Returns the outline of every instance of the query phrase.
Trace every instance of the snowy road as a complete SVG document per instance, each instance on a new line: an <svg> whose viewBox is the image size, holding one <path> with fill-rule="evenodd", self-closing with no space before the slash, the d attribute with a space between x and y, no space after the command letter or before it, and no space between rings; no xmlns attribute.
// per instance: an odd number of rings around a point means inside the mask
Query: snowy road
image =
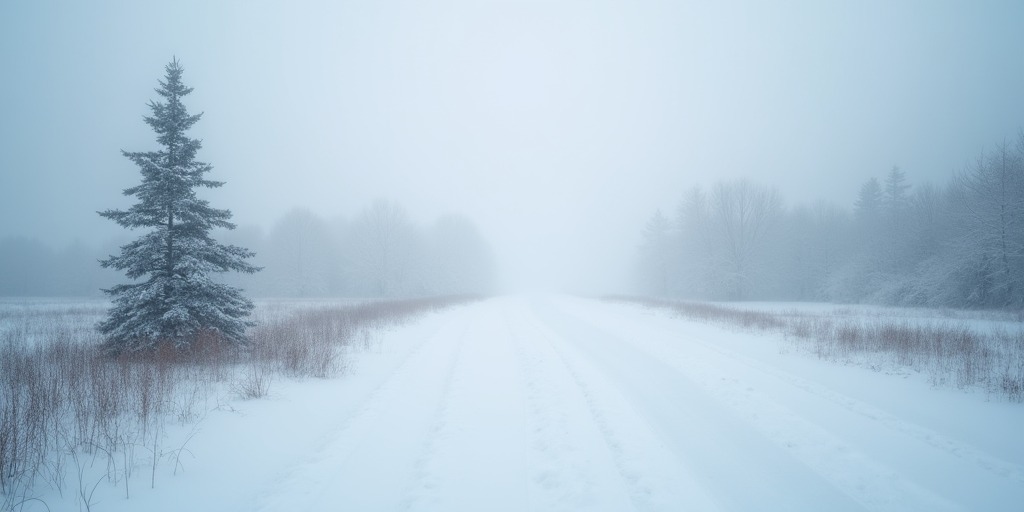
<svg viewBox="0 0 1024 512"><path fill-rule="evenodd" d="M844 386L818 382L799 372L769 364L768 352L741 353L734 344L715 342L730 333L644 312L637 308L576 298L499 298L445 313L432 334L411 345L365 393L345 396L336 421L306 455L298 458L244 504L244 510L807 510L1020 510L1024 505L1024 478L1017 439L1007 453L956 438L963 428L924 425L845 393Z"/></svg>
<svg viewBox="0 0 1024 512"><path fill-rule="evenodd" d="M155 488L135 483L127 500L124 486L101 486L91 510L384 511L625 511L727 510L1024 511L1024 405L987 400L983 395L931 388L920 375L892 375L818 361L778 339L694 323L636 306L565 297L504 297L441 311L367 340L350 354L353 368L340 379L273 382L270 399L232 402L211 412L189 436L190 426L170 435L168 446L187 436L187 454L173 467L158 471Z"/></svg>

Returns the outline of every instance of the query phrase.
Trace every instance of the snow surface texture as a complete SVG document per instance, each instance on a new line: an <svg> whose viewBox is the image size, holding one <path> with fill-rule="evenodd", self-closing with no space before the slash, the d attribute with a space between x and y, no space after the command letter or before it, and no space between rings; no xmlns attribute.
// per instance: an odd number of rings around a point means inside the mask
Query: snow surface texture
<svg viewBox="0 0 1024 512"><path fill-rule="evenodd" d="M235 510L241 511L370 510L560 511L565 510L875 510L879 511L1020 510L1024 501L1024 406L986 401L982 395L932 389L923 379L882 374L780 352L780 341L675 319L665 313L627 305L560 297L504 297L449 310L383 335L376 349L354 355L353 372L338 380L275 381L268 400L238 402L209 414L189 443L183 472L158 476L156 489L138 488L127 501L115 488L99 487L92 511Z"/></svg>

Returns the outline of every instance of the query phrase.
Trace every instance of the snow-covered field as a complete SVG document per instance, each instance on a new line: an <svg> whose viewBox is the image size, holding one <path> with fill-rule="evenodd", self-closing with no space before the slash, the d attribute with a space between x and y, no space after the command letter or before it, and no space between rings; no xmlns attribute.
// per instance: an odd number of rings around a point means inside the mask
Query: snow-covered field
<svg viewBox="0 0 1024 512"><path fill-rule="evenodd" d="M46 297L30 298L0 297L0 341L17 338L19 343L50 334L57 330L73 333L75 339L88 342L97 341L94 330L95 324L106 315L111 302L102 298L62 298ZM254 300L256 306L252 319L259 325L284 318L298 311L313 309L350 306L372 302L373 299L339 298L309 299L271 298Z"/></svg>
<svg viewBox="0 0 1024 512"><path fill-rule="evenodd" d="M857 304L843 304L800 302L727 302L725 303L713 303L729 308L754 311L761 311L784 316L825 316L835 319L852 318L862 320L893 320L902 321L916 325L934 325L965 324L975 329L986 330L998 329L1009 332L1017 332L1024 331L1024 311L976 310L944 309L917 307L897 307Z"/></svg>
<svg viewBox="0 0 1024 512"><path fill-rule="evenodd" d="M351 353L348 373L338 379L276 380L267 399L245 401L227 398L194 425L171 426L166 445L183 445L175 463L159 466L152 489L149 469L137 469L128 500L123 487L101 481L90 498L92 511L177 510L295 511L300 510L612 510L1021 510L1024 496L1024 406L988 398L984 393L932 388L923 376L887 374L820 361L796 351L780 337L750 334L674 318L664 311L575 297L501 297L426 315L414 323L382 333L367 350ZM74 484L63 495L41 496L52 510L80 510ZM46 510L40 502L25 502L25 510ZM103 468L92 468L82 474L90 482Z"/></svg>

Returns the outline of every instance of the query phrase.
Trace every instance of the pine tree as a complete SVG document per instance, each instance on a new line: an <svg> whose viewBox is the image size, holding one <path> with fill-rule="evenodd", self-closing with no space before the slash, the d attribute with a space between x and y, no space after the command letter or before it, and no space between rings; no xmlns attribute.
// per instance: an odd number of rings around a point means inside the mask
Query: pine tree
<svg viewBox="0 0 1024 512"><path fill-rule="evenodd" d="M673 260L672 247L672 226L670 221L658 208L648 221L642 234L642 243L640 250L642 268L640 269L643 282L644 292L660 296L667 296L670 288L671 268Z"/></svg>
<svg viewBox="0 0 1024 512"><path fill-rule="evenodd" d="M858 197L855 203L855 212L856 216L862 223L873 224L877 221L882 207L883 199L882 189L877 179L872 177L861 186Z"/></svg>
<svg viewBox="0 0 1024 512"><path fill-rule="evenodd" d="M909 250L910 233L908 233L907 217L909 208L909 197L907 192L912 186L906 182L905 173L897 166L893 166L886 178L885 183L883 201L885 216L883 224L882 237L885 248L884 253L885 270L901 274L907 274L914 263L906 257Z"/></svg>
<svg viewBox="0 0 1024 512"><path fill-rule="evenodd" d="M116 352L143 350L167 341L178 348L188 347L200 334L209 334L227 342L244 343L248 317L254 304L242 295L241 290L213 281L210 274L232 271L252 273L261 269L245 262L255 254L245 248L220 244L209 236L213 228L233 229L230 210L213 209L207 201L196 197L196 188L219 188L223 183L203 178L213 167L195 159L202 141L186 137L185 132L201 118L202 114L190 115L180 100L193 90L181 82L183 68L175 58L165 68L166 74L156 91L165 101L148 103L153 115L143 118L156 133L160 150L147 152L121 152L139 167L142 175L142 184L124 190L124 195L137 197L138 202L126 210L107 210L98 213L129 229L149 229L147 233L121 248L121 253L101 261L102 266L123 271L133 282L104 290L114 301L107 318L98 324L98 330L106 336L109 347Z"/></svg>
<svg viewBox="0 0 1024 512"><path fill-rule="evenodd" d="M886 178L883 202L888 211L889 217L896 219L901 215L908 205L909 198L907 192L912 186L906 183L905 173L898 166L894 166L890 171Z"/></svg>

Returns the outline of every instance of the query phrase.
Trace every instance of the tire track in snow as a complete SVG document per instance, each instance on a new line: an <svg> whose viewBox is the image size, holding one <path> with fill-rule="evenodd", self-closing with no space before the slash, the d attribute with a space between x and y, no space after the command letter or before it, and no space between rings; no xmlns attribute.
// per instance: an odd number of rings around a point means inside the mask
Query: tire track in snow
<svg viewBox="0 0 1024 512"><path fill-rule="evenodd" d="M537 316L532 308L521 307L516 311L521 329L515 339L532 340L541 347L543 354L540 359L548 361L549 372L562 376L570 390L562 392L569 402L578 402L581 398L587 423L596 433L600 447L585 447L589 452L605 451L620 487L628 502L609 504L607 510L678 510L681 504L692 510L718 510L718 506L693 478L690 471L665 454L666 448L660 438L654 433L648 420L638 414L604 376L593 368L583 368L587 363L575 353L571 356L566 351L571 349L567 341L553 331Z"/></svg>
<svg viewBox="0 0 1024 512"><path fill-rule="evenodd" d="M584 436L572 434L581 427L570 419L572 396L566 396L565 378L552 364L551 354L543 352L536 344L536 336L515 327L523 322L514 325L506 310L503 320L513 346L517 363L523 375L526 395L531 452L530 485L531 503L543 510L575 510L596 507L598 486L591 459L594 451L578 444Z"/></svg>
<svg viewBox="0 0 1024 512"><path fill-rule="evenodd" d="M402 494L400 484L412 478L415 462L410 456L421 451L416 444L420 435L427 431L425 418L434 417L430 404L437 404L445 390L444 379L448 372L436 372L433 363L454 364L467 327L459 312L433 334L407 353L387 376L358 402L352 413L332 431L319 450L315 454L288 470L269 491L255 500L255 506L246 506L241 510L281 511L334 509L340 505L353 510L393 510L399 507Z"/></svg>
<svg viewBox="0 0 1024 512"><path fill-rule="evenodd" d="M445 373L443 388L438 404L431 420L429 429L415 460L413 478L405 490L401 508L406 510L435 509L439 500L436 494L443 478L432 466L432 462L443 449L439 440L446 435L445 430L451 422L450 415L453 383L457 370L463 362L465 345L471 327L468 323L463 330L457 349ZM478 323L474 318L472 325Z"/></svg>
<svg viewBox="0 0 1024 512"><path fill-rule="evenodd" d="M628 495L633 508L641 510L649 509L649 495L651 491L642 484L637 474L627 469L623 459L623 450L622 446L610 429L604 414L597 408L589 388L582 382L578 374L552 342L549 333L541 331L536 325L532 326L533 334L529 336L534 339L542 339L555 357L561 368L568 376L586 405L589 416L597 430L600 434L604 445L610 455L621 484ZM592 486L593 482L588 482L588 487Z"/></svg>

